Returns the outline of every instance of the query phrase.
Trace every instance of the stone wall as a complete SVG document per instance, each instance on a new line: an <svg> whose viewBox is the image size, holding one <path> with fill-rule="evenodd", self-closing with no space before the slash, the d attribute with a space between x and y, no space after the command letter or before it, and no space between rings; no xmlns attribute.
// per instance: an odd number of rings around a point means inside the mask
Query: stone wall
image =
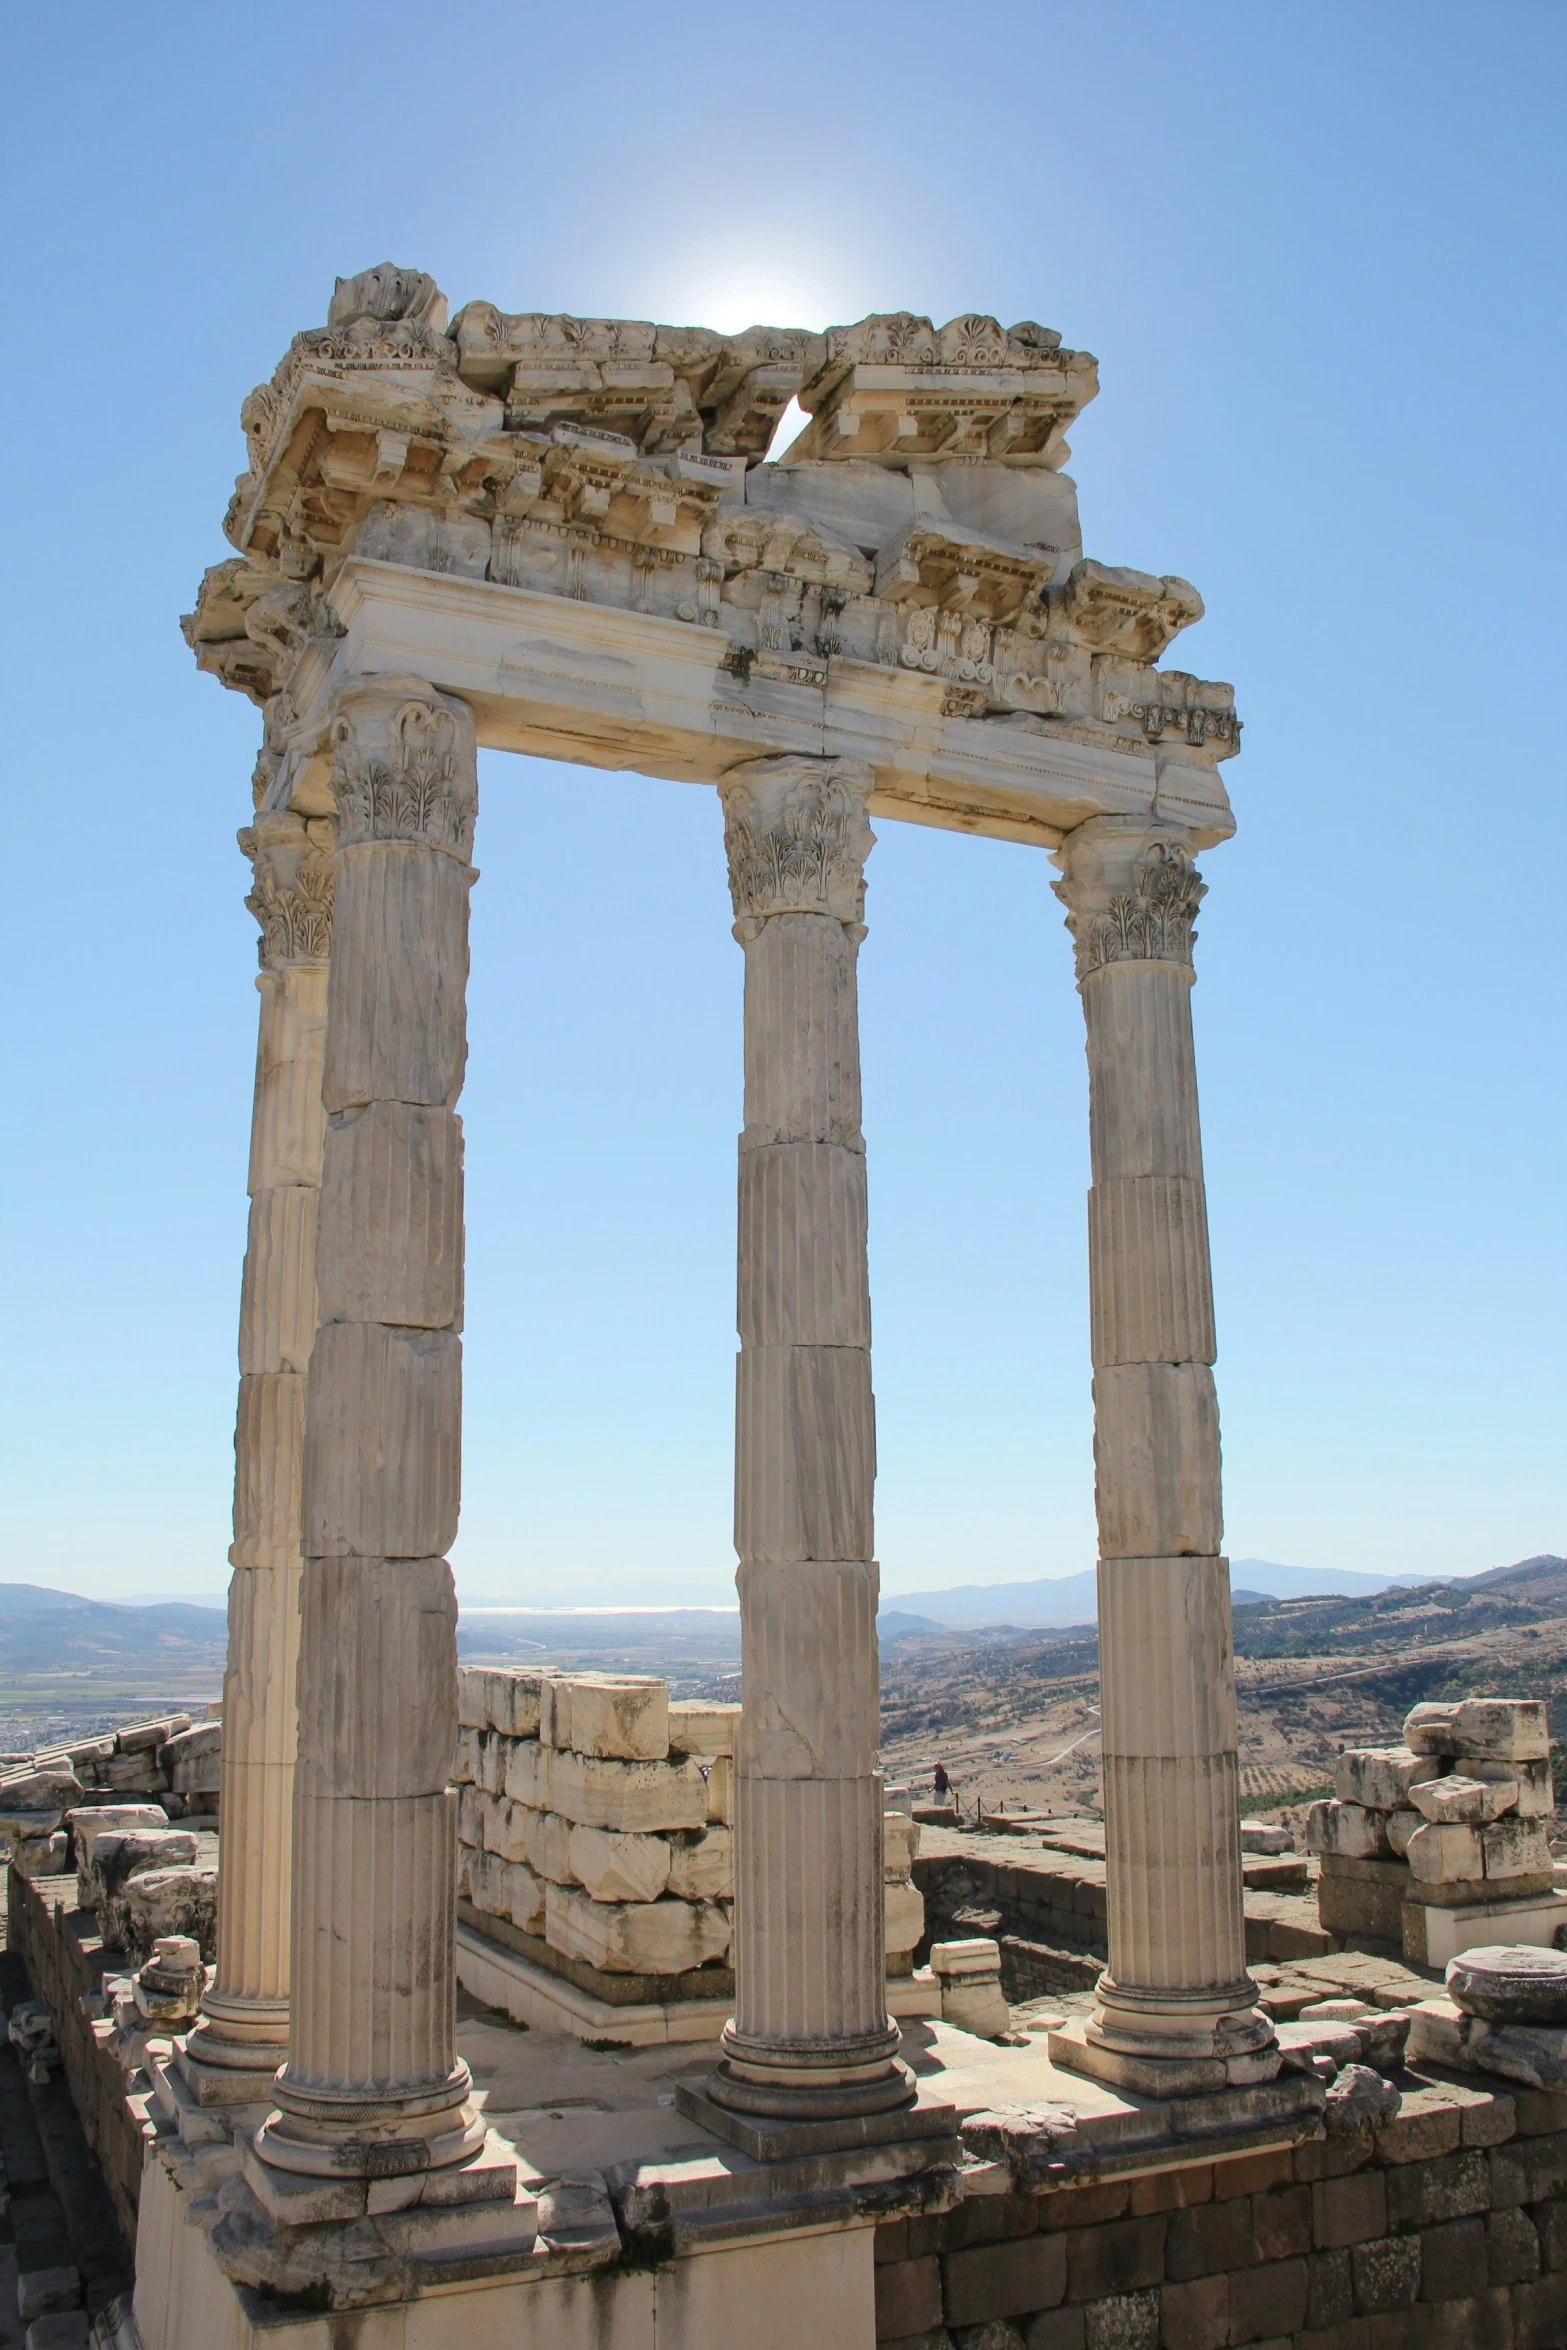
<svg viewBox="0 0 1567 2350"><path fill-rule="evenodd" d="M1022 1845L1020 1837L936 1830L929 1832L913 1870L914 1884L923 1897L929 1935L991 1933L1000 1941L1008 1996L1022 2001L1052 1990L1092 1986L1106 1955L1106 1871L1101 1858ZM1244 1896L1247 1964L1286 1962L1341 1951L1346 1940L1318 1924L1313 1895L1270 1891L1248 1885Z"/></svg>
<svg viewBox="0 0 1567 2350"><path fill-rule="evenodd" d="M1498 2091L1419 2072L1403 2074L1401 2109L1389 2123L1271 2153L1165 2169L1128 2179L970 2198L948 2215L885 2225L877 2234L877 2342L916 2350L1219 2350L1253 2342L1302 2350L1540 2350L1567 2342L1567 2093Z"/></svg>
<svg viewBox="0 0 1567 2350"><path fill-rule="evenodd" d="M474 1667L461 1673L459 1753L459 1905L464 1922L577 1983L614 1996L633 1987L641 1997L728 1997L733 1992L733 1753L741 1707L672 1699L658 1678ZM923 1905L910 1879L919 1830L902 1814L888 1816L885 1859L888 1972L907 1974L924 1925Z"/></svg>
<svg viewBox="0 0 1567 2350"><path fill-rule="evenodd" d="M89 2148L99 2165L126 2243L134 2243L146 2131L141 2107L127 2096L128 2078L106 2010L105 1976L124 1968L123 1955L104 1946L92 1912L77 1906L77 1887L71 1878L29 1879L13 1866L8 1875L8 1947L22 1959L34 1993L47 2007L67 2078Z"/></svg>

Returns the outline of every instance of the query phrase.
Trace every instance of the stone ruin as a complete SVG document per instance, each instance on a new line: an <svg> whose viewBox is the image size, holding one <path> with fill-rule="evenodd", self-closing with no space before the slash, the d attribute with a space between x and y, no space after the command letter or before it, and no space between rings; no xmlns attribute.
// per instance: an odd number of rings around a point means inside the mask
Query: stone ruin
<svg viewBox="0 0 1567 2350"><path fill-rule="evenodd" d="M448 305L426 273L387 264L346 279L241 410L246 460L185 634L198 663L262 713L244 850L262 967L240 1348L216 1961L191 2032L146 2041L152 2150L142 2190L136 2304L115 2341L147 2350L248 2350L282 2326L307 2350L369 2324L408 2350L514 2339L790 2350L904 2342L1036 2345L1193 2340L1192 2267L1183 2178L1247 2205L1223 2240L1271 2283L1203 2339L1272 2339L1339 2326L1418 2292L1421 2250L1389 2236L1396 2191L1328 2171L1410 2155L1372 2026L1305 2043L1279 2034L1247 1972L1235 1684L1222 1507L1214 1316L1191 1004L1203 857L1235 829L1221 768L1240 746L1233 690L1159 662L1203 606L1189 583L1085 555L1064 435L1097 388L1096 362L1035 322L888 313L829 328L708 329ZM873 818L1013 843L1056 875L1086 1027L1091 1185L1088 1204L1108 1951L1093 2010L1022 2050L898 2009L879 1746L875 1436L857 996ZM468 1692L462 1787L449 1785L460 1708L451 1550L460 1497L465 1004L481 746L706 788L744 969L734 1500L745 1701L731 1755L680 1745L670 1706L597 1687ZM458 2038L457 1978L483 1942L553 1983L680 1955L735 1982L714 2061L665 2077L659 2048L475 2024L467 2045L511 2074L482 2097ZM1436 1883L1530 1855L1529 1834L1470 1817L1426 1823ZM1361 2231L1376 2257L1311 2319L1304 2243L1336 2253ZM1290 2258L1257 2205L1287 2179L1311 2188ZM160 1932L146 1998L187 2001L190 1954ZM953 1956L943 1978L981 2014L986 1952ZM792 398L810 421L775 462L771 432ZM1147 2259L1130 2291L1122 2216Z"/></svg>
<svg viewBox="0 0 1567 2350"><path fill-rule="evenodd" d="M626 2039L717 2036L733 2000L734 1758L741 1706L669 1699L667 1685L653 1677L474 1667L462 1671L456 1784L459 1790L458 1973L465 1985L523 2020L572 2029L610 2028ZM883 1917L889 2004L897 2013L941 2012L939 1987L928 1969L916 1988L912 1955L924 1932L924 1904L911 1879L920 1830L906 1812L883 1816ZM987 1942L986 1973L999 1970L999 1953Z"/></svg>
<svg viewBox="0 0 1567 2350"><path fill-rule="evenodd" d="M1475 1699L1416 1705L1405 1720L1403 1746L1344 1750L1337 1760L1334 1798L1313 1804L1306 1820L1306 1847L1320 1856L1319 1916L1329 1930L1400 1943L1411 1964L1441 1966L1470 1944L1494 1942L1501 1935L1519 1944L1551 1943L1567 1922L1567 1893L1556 1890L1547 1827L1555 1807L1546 1712L1539 1700Z"/></svg>

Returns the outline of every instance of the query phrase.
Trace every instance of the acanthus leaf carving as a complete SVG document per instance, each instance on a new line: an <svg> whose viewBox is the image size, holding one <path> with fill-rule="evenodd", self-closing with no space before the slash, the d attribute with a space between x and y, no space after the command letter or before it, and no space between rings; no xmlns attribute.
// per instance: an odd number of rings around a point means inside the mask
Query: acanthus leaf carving
<svg viewBox="0 0 1567 2350"><path fill-rule="evenodd" d="M245 903L259 925L258 960L264 970L292 964L328 961L335 891L334 821L329 818L303 819L288 812L261 814L254 825L239 832L239 844L253 866L253 882Z"/></svg>
<svg viewBox="0 0 1567 2350"><path fill-rule="evenodd" d="M418 841L466 861L471 852L477 808L471 717L433 695L388 700L366 690L354 695L332 724L333 790L338 807L341 845L368 841Z"/></svg>
<svg viewBox="0 0 1567 2350"><path fill-rule="evenodd" d="M1110 965L1127 961L1162 961L1192 967L1196 915L1206 888L1186 846L1177 838L1149 835L1134 820L1093 819L1069 836L1053 857L1063 873L1052 889L1066 908L1066 924L1073 938L1078 982Z"/></svg>
<svg viewBox="0 0 1567 2350"><path fill-rule="evenodd" d="M753 762L730 773L721 784L730 883L738 936L754 935L754 926L773 916L791 913L829 915L861 934L864 898L864 864L874 840L865 809L873 778L870 767L852 760L784 757Z"/></svg>

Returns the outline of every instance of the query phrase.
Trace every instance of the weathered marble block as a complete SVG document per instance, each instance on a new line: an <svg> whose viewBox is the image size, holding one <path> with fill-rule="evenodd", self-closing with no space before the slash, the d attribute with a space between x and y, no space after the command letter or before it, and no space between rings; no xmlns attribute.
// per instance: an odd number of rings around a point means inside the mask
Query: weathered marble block
<svg viewBox="0 0 1567 2350"><path fill-rule="evenodd" d="M1485 1782L1454 1773L1410 1788L1410 1804L1427 1821L1438 1824L1491 1822L1516 1807L1519 1792L1515 1781Z"/></svg>
<svg viewBox="0 0 1567 2350"><path fill-rule="evenodd" d="M541 1686L555 1676L541 1669L523 1669L467 1667L459 1673L459 1721L466 1727L491 1729L510 1739L527 1739L539 1736Z"/></svg>
<svg viewBox="0 0 1567 2350"><path fill-rule="evenodd" d="M669 1751L667 1686L660 1680L639 1676L563 1675L544 1684L540 1693L540 1741L549 1748L604 1759L653 1761L666 1759Z"/></svg>
<svg viewBox="0 0 1567 2350"><path fill-rule="evenodd" d="M570 1854L571 1823L560 1814L528 1808L525 1813L527 1857L529 1864L536 1874L553 1882L571 1884L576 1882Z"/></svg>
<svg viewBox="0 0 1567 2350"><path fill-rule="evenodd" d="M1411 1875L1419 1885L1479 1885L1485 1876L1484 1851L1479 1827L1467 1823L1428 1824L1412 1834L1406 1851Z"/></svg>
<svg viewBox="0 0 1567 2350"><path fill-rule="evenodd" d="M1371 1808L1391 1810L1409 1802L1412 1785L1438 1777L1442 1766L1437 1758L1417 1754L1405 1747L1347 1750L1339 1755L1335 1766L1335 1793L1339 1800Z"/></svg>
<svg viewBox="0 0 1567 2350"><path fill-rule="evenodd" d="M673 1896L690 1901L734 1898L734 1861L732 1829L718 1824L701 1833L677 1832L670 1840L670 1863L667 1890Z"/></svg>
<svg viewBox="0 0 1567 2350"><path fill-rule="evenodd" d="M1325 1800L1311 1804L1305 1823L1306 1851L1359 1860L1386 1859L1394 1856L1388 1833L1386 1812L1343 1801Z"/></svg>
<svg viewBox="0 0 1567 2350"><path fill-rule="evenodd" d="M550 1808L576 1824L645 1833L707 1825L709 1789L696 1762L622 1761L581 1755L574 1752L553 1752L549 1755L547 1783Z"/></svg>
<svg viewBox="0 0 1567 2350"><path fill-rule="evenodd" d="M739 1704L709 1703L699 1700L671 1700L668 1707L670 1753L680 1756L694 1755L706 1759L734 1754L742 1709Z"/></svg>
<svg viewBox="0 0 1567 2350"><path fill-rule="evenodd" d="M1504 1817L1488 1823L1480 1830L1487 1879L1510 1879L1522 1877L1551 1880L1552 1862L1548 1841L1543 1825L1538 1821Z"/></svg>
<svg viewBox="0 0 1567 2350"><path fill-rule="evenodd" d="M468 1897L481 1915L506 1918L521 1931L543 1935L545 1919L544 1887L536 1875L524 1863L505 1860L492 1853L480 1852L467 1856Z"/></svg>
<svg viewBox="0 0 1567 2350"><path fill-rule="evenodd" d="M913 1863L918 1853L920 1838L920 1827L908 1814L887 1811L883 1816L884 1877L888 1885L907 1883L911 1879Z"/></svg>
<svg viewBox="0 0 1567 2350"><path fill-rule="evenodd" d="M1456 1758L1460 1755L1506 1762L1547 1759L1550 1751L1545 1704L1538 1700L1477 1698L1459 1701L1422 1703L1414 1708L1404 1722L1406 1742L1417 1752Z"/></svg>
<svg viewBox="0 0 1567 2350"><path fill-rule="evenodd" d="M460 1328L463 1305L463 1143L461 1121L445 1107L414 1106L402 1101L375 1101L331 1120L326 1139L316 1264L321 1322L385 1323L430 1331Z"/></svg>
<svg viewBox="0 0 1567 2350"><path fill-rule="evenodd" d="M494 1796L505 1794L525 1801L510 1784L512 1751L505 1740L493 1732L476 1733L473 1754L476 1782L484 1793Z"/></svg>
<svg viewBox="0 0 1567 2350"><path fill-rule="evenodd" d="M546 1891L546 1940L565 1956L581 1960L605 1971L660 1975L682 1973L727 1955L731 1936L730 1920L721 1905L668 1899L614 1905L592 1901L586 1894L551 1884Z"/></svg>
<svg viewBox="0 0 1567 2350"><path fill-rule="evenodd" d="M571 1828L568 1845L571 1873L595 1902L607 1903L656 1901L665 1891L671 1874L671 1849L659 1836L626 1834L585 1826Z"/></svg>
<svg viewBox="0 0 1567 2350"><path fill-rule="evenodd" d="M485 1850L508 1862L517 1863L527 1860L527 1834L529 1821L534 1816L523 1806L504 1796L483 1797L480 1821L480 1840Z"/></svg>
<svg viewBox="0 0 1567 2350"><path fill-rule="evenodd" d="M1290 1831L1285 1827L1253 1819L1242 1819L1240 1826L1241 1847L1244 1853L1270 1856L1288 1853L1293 1849Z"/></svg>
<svg viewBox="0 0 1567 2350"><path fill-rule="evenodd" d="M549 1765L552 1752L537 1739L507 1741L496 1738L493 1743L501 1759L504 1793L535 1810L549 1809Z"/></svg>
<svg viewBox="0 0 1567 2350"><path fill-rule="evenodd" d="M735 1776L733 1759L726 1756L719 1756L712 1761L707 1782L707 1807L705 1816L708 1823L733 1828L735 1812L734 1782Z"/></svg>
<svg viewBox="0 0 1567 2350"><path fill-rule="evenodd" d="M889 1955L902 1955L914 1949L924 1935L925 1915L923 1896L911 1882L892 1882L884 1885L884 1948Z"/></svg>
<svg viewBox="0 0 1567 2350"><path fill-rule="evenodd" d="M1097 1478L1101 1555L1109 1559L1217 1556L1221 1549L1218 1410L1212 1371L1204 1364L1142 1363L1099 1367L1093 1381L1097 1436L1096 1459L1117 1462L1115 1478Z"/></svg>
<svg viewBox="0 0 1567 2350"><path fill-rule="evenodd" d="M316 1337L308 1386L306 1460L302 1491L302 1541L306 1557L420 1560L442 1559L456 1538L460 1495L461 1351L456 1333L400 1330L378 1324L323 1323Z"/></svg>
<svg viewBox="0 0 1567 2350"><path fill-rule="evenodd" d="M190 1936L198 1942L203 1959L210 1962L215 1954L217 1918L217 1871L190 1866L149 1870L130 1877L109 1903L110 1918L105 1940L124 1948L129 1956L141 1962L149 1956L156 1942L164 1936Z"/></svg>
<svg viewBox="0 0 1567 2350"><path fill-rule="evenodd" d="M174 1735L159 1752L159 1763L168 1778L172 1791L187 1798L199 1794L216 1794L220 1789L222 1754L222 1723L217 1721L200 1724Z"/></svg>
<svg viewBox="0 0 1567 2350"><path fill-rule="evenodd" d="M13 1813L44 1812L61 1813L80 1803L84 1790L75 1769L63 1762L42 1765L0 1776L0 1809Z"/></svg>

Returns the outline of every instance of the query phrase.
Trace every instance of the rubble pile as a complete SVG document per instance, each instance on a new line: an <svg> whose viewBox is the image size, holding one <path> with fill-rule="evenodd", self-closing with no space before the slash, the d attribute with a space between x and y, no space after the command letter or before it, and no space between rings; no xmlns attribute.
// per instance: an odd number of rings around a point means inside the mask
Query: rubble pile
<svg viewBox="0 0 1567 2350"><path fill-rule="evenodd" d="M1554 1808L1545 1707L1537 1700L1479 1698L1417 1705L1405 1720L1403 1746L1346 1750L1337 1758L1335 1798L1313 1804L1306 1821L1307 1849L1320 1855L1319 1918L1332 1932L1402 1942L1406 1958L1413 1964L1441 1963L1443 1939L1471 1939L1462 1913L1512 1907L1520 1940L1552 1939L1516 1914L1522 1906L1542 1904L1547 1927L1556 1901L1547 1827ZM1429 1913L1456 1913L1445 1925Z"/></svg>
<svg viewBox="0 0 1567 2350"><path fill-rule="evenodd" d="M549 1954L599 1973L669 1978L728 1968L734 1896L733 1759L739 1705L670 1700L666 1683L651 1677L474 1667L462 1671L458 1761L461 1914L481 1932L501 1927L501 1938L549 1965ZM919 1829L901 1812L886 1815L885 1852L888 1972L907 1974L924 1927L923 1902L911 1879Z"/></svg>
<svg viewBox="0 0 1567 2350"><path fill-rule="evenodd" d="M221 1722L215 1719L193 1725L188 1715L177 1714L37 1753L30 1760L0 1772L0 1854L27 1876L63 1874L70 1867L65 1816L74 1809L142 1799L160 1805L163 1825L188 1813L217 1814L221 1757Z"/></svg>
<svg viewBox="0 0 1567 2350"><path fill-rule="evenodd" d="M0 1773L0 1854L25 1877L40 1878L76 1873L81 1905L94 1911L104 1943L143 1960L160 1936L183 1935L196 1939L205 1958L212 1958L216 1931L216 1868L198 1838L218 1825L222 1729L217 1718L197 1723L178 1713L37 1754L27 1764Z"/></svg>

